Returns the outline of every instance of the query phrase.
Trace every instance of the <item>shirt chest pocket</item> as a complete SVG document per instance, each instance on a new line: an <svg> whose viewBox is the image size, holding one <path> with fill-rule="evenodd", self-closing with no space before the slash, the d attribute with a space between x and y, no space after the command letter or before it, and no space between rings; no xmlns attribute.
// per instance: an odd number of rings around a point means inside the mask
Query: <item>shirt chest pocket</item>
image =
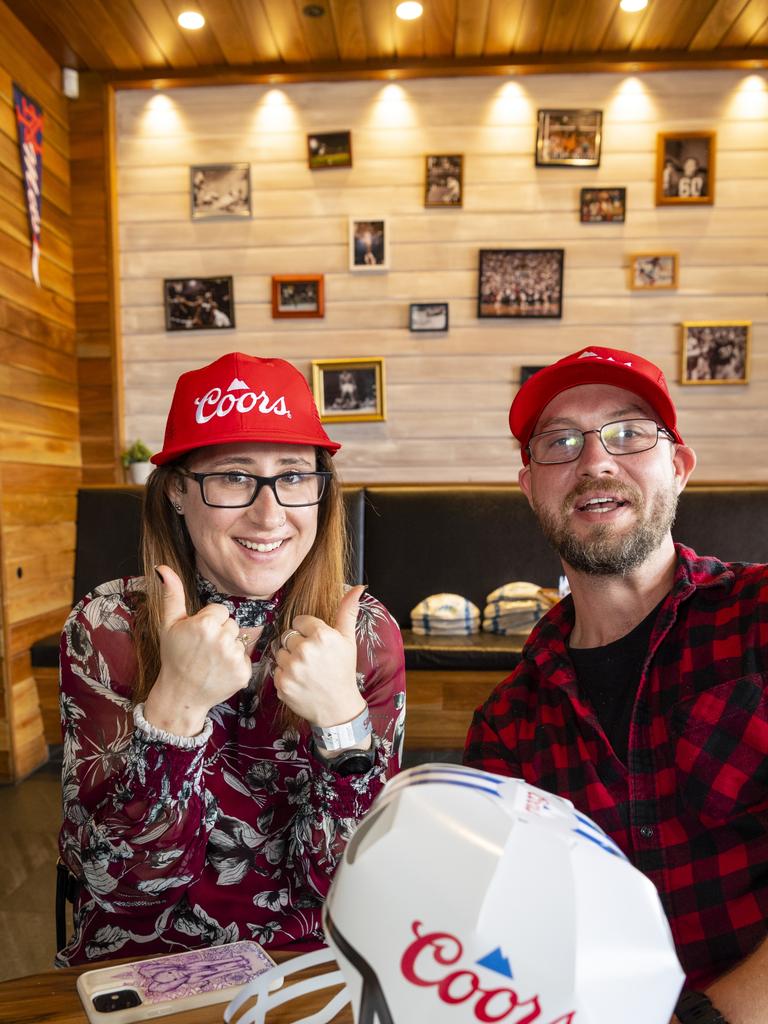
<svg viewBox="0 0 768 1024"><path fill-rule="evenodd" d="M675 706L672 713L678 793L685 805L705 822L717 823L732 819L747 812L768 814L768 686L764 675L755 674L724 682Z"/></svg>

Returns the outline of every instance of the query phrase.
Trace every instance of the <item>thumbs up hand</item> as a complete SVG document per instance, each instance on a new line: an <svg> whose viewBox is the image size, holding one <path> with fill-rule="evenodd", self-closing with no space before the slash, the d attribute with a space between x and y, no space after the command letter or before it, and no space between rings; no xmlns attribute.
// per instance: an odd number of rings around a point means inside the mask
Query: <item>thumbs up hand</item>
<svg viewBox="0 0 768 1024"><path fill-rule="evenodd" d="M358 688L356 679L357 651L355 632L359 603L365 588L359 585L350 589L342 598L333 627L313 616L298 615L283 635L285 642L278 651L274 682L279 696L288 707L311 724L325 727L351 721L365 708L365 701Z"/></svg>
<svg viewBox="0 0 768 1024"><path fill-rule="evenodd" d="M204 727L206 715L210 708L224 701L248 684L251 672L251 662L244 646L237 638L240 630L224 605L209 604L192 616L188 616L183 586L179 576L168 566L161 565L156 569L163 582L163 618L159 636L161 668L156 681L145 702L144 715L149 723L176 735L196 735Z"/></svg>

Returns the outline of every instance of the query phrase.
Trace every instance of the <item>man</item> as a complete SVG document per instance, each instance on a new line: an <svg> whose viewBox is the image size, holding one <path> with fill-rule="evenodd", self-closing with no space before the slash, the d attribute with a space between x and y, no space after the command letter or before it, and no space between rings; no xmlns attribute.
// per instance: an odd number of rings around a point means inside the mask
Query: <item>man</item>
<svg viewBox="0 0 768 1024"><path fill-rule="evenodd" d="M463 760L471 766L524 779L567 798L599 824L659 889L691 990L678 1005L678 1020L700 1024L764 1024L768 1019L768 686L768 571L765 565L724 564L673 543L671 532L677 500L695 466L695 455L678 433L676 412L661 371L646 359L626 352L595 347L570 355L533 375L520 389L510 410L510 425L521 446L520 482L545 534L561 556L572 592L542 619L528 638L519 667L474 715Z"/></svg>

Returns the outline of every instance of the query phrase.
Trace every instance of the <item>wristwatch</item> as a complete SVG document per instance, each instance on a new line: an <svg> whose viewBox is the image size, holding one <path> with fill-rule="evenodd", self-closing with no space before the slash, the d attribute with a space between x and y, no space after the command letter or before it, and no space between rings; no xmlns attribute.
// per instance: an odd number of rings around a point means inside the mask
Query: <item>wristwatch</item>
<svg viewBox="0 0 768 1024"><path fill-rule="evenodd" d="M677 1017L681 1024L728 1024L727 1020L713 1004L705 993L693 990L685 990L678 1001L675 1011Z"/></svg>
<svg viewBox="0 0 768 1024"><path fill-rule="evenodd" d="M320 749L331 752L355 746L367 738L372 732L369 709L367 704L362 712L351 721L335 726L323 727L312 725L311 730L313 738Z"/></svg>
<svg viewBox="0 0 768 1024"><path fill-rule="evenodd" d="M372 768L375 758L375 749L373 745L367 751L356 748L343 751L331 759L321 758L326 768L341 776L347 776L364 774Z"/></svg>

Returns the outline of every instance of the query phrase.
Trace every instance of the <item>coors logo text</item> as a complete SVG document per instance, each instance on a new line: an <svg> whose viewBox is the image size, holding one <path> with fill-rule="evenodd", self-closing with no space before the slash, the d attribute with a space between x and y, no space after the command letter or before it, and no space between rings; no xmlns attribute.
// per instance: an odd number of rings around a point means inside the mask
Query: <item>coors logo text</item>
<svg viewBox="0 0 768 1024"><path fill-rule="evenodd" d="M434 987L438 998L444 1003L451 1005L470 1002L475 1019L483 1024L499 1023L512 1024L574 1024L576 1011L560 1015L556 1020L544 1022L538 994L523 1000L512 987L484 988L477 973L470 969L459 967L452 969L461 959L463 948L459 938L444 932L422 932L421 922L413 922L412 929L416 938L406 949L401 960L401 971L408 982L420 987Z"/></svg>
<svg viewBox="0 0 768 1024"><path fill-rule="evenodd" d="M292 417L286 406L284 395L273 401L264 390L257 394L250 390L243 390L235 394L230 391L223 393L221 388L213 387L202 398L194 400L197 406L195 415L196 423L205 424L215 416L222 418L234 410L240 413L248 413L258 407L258 413L274 415Z"/></svg>

